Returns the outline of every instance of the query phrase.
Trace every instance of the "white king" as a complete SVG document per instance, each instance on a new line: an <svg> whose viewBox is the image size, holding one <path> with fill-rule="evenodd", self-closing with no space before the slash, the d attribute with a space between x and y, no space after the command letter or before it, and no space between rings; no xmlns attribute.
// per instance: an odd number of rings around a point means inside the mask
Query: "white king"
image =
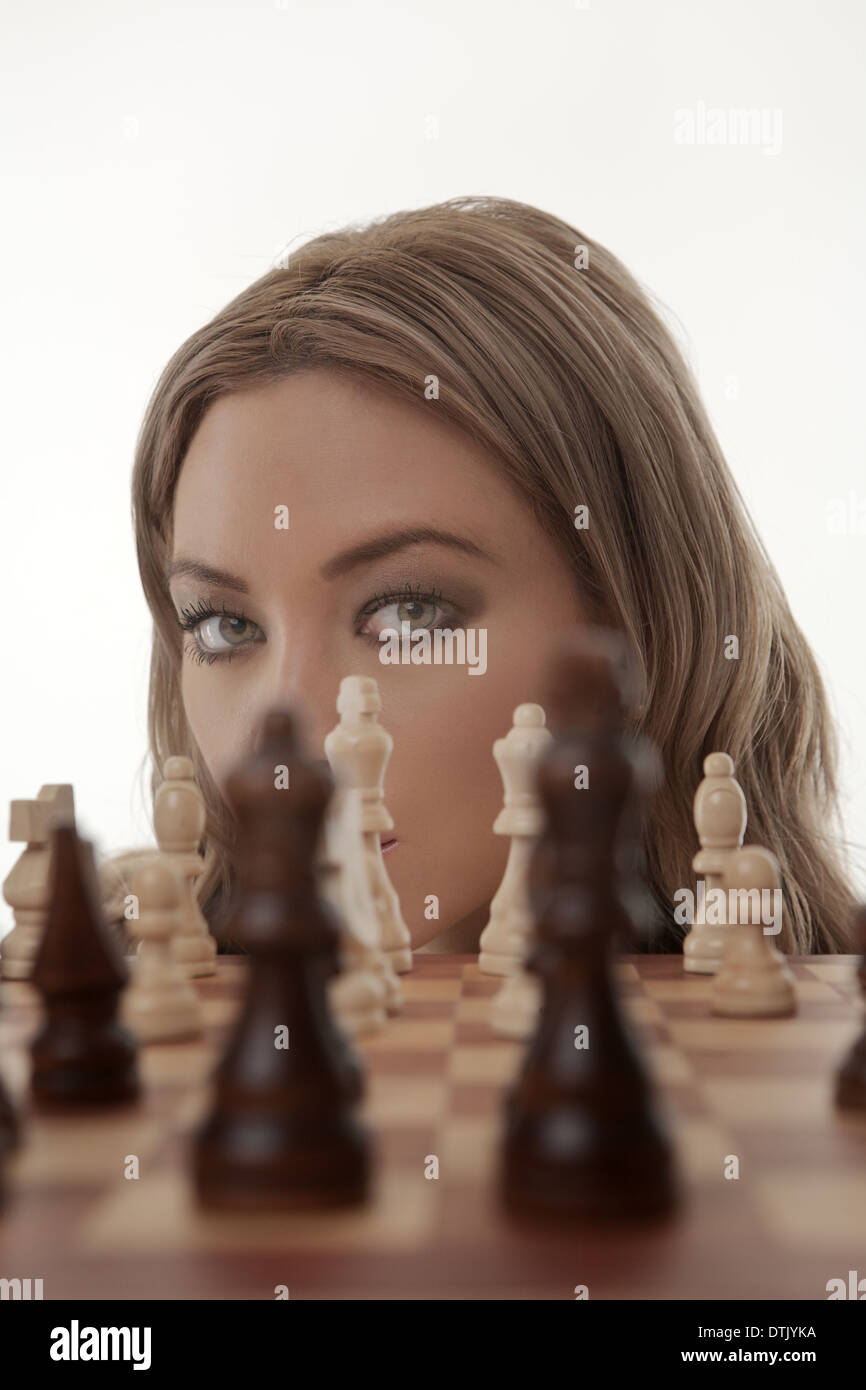
<svg viewBox="0 0 866 1390"><path fill-rule="evenodd" d="M493 754L499 768L505 791L504 805L492 827L495 834L512 836L504 877L492 901L489 921L480 938L479 968L486 974L513 975L520 969L530 937L532 924L528 890L529 865L536 840L543 827L544 814L536 791L536 765L552 738L545 724L545 712L539 704L526 703L515 708L512 727L507 736L494 742Z"/></svg>

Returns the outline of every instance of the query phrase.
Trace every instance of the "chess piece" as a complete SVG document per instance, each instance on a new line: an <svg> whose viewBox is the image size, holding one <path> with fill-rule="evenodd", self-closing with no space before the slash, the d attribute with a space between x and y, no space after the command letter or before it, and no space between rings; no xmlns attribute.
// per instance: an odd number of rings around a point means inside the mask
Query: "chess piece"
<svg viewBox="0 0 866 1390"><path fill-rule="evenodd" d="M5 1175L4 1170L7 1157L16 1146L18 1142L18 1126L17 1117L0 1078L0 1212L4 1206L6 1198Z"/></svg>
<svg viewBox="0 0 866 1390"><path fill-rule="evenodd" d="M381 948L398 974L412 970L411 936L402 916L398 897L389 878L382 854L381 833L394 828L394 823L384 804L383 785L385 770L393 748L393 738L378 722L381 702L376 681L371 677L351 676L342 679L337 704L340 722L325 739L325 751L339 787L354 790L358 796L369 883L379 919Z"/></svg>
<svg viewBox="0 0 866 1390"><path fill-rule="evenodd" d="M683 943L683 964L685 972L714 974L721 964L728 938L727 925L706 920L709 915L716 916L709 896L713 891L722 889L725 871L732 854L742 845L747 821L747 810L744 794L734 776L734 761L725 753L713 752L703 762L704 777L695 794L693 812L701 848L693 860L693 869L704 882L704 893L699 889L694 922Z"/></svg>
<svg viewBox="0 0 866 1390"><path fill-rule="evenodd" d="M386 964L386 958L377 950L378 922L367 882L363 846L356 805L346 792L334 792L325 817L318 859L319 880L323 896L332 908L341 929L340 946L341 972L328 982L329 1003L343 1026L352 1037L377 1032L386 1022L386 985L377 964L379 960ZM349 882L349 863L352 841L361 867L360 884L363 891L360 899L351 891L356 885Z"/></svg>
<svg viewBox="0 0 866 1390"><path fill-rule="evenodd" d="M613 949L632 949L635 938L643 933L649 912L646 889L639 871L642 806L656 792L661 780L661 760L654 746L640 739L632 745L638 794L627 803L623 816L617 848L617 865L620 872L619 894L626 900L627 911L619 924L614 926ZM517 1040L528 1040L536 1027L543 998L540 977L526 969L525 960L517 972L507 977L490 1005L489 1024L495 1034ZM527 902L535 881L536 894L548 871L543 861L550 856L550 844L545 840L537 841L529 863ZM531 950L534 939L534 929L530 926L527 950ZM628 934L621 938L618 934L622 929ZM624 681L628 674L627 670L621 674Z"/></svg>
<svg viewBox="0 0 866 1390"><path fill-rule="evenodd" d="M60 824L52 832L53 861L49 904L42 941L32 970L32 983L43 997L46 1018L31 1044L32 1068L31 1089L35 1102L48 1107L126 1102L136 1097L139 1089L135 1040L117 1019L119 996L127 978L124 963L111 938L102 911L92 845L78 837L73 826Z"/></svg>
<svg viewBox="0 0 866 1390"><path fill-rule="evenodd" d="M133 948L132 933L136 923L131 910L131 878L134 871L140 864L152 859L157 851L152 845L113 853L97 860L97 869L104 913L107 921L124 953Z"/></svg>
<svg viewBox="0 0 866 1390"><path fill-rule="evenodd" d="M734 851L728 859L723 878L723 887L727 891L729 903L733 903L733 894L737 895L736 907L729 913L728 940L722 963L713 981L711 992L711 1011L716 1014L733 1017L773 1017L796 1013L796 999L793 977L782 955L764 932L761 907L764 893L781 889L777 860L766 848L747 846Z"/></svg>
<svg viewBox="0 0 866 1390"><path fill-rule="evenodd" d="M619 672L624 663L622 641L613 634L585 628L569 635L553 666L546 705L557 736L539 763L537 778L547 822L535 853L545 864L545 880L530 898L538 913L534 943L526 967L542 980L543 1006L517 1078L506 1097L500 1181L503 1200L513 1213L583 1218L637 1218L667 1213L677 1200L672 1155L647 1072L629 1032L616 992L611 959L615 934L628 935L628 900L622 892L617 859L619 832L630 817L629 799L643 794L640 744L623 733L624 711L632 706L629 682ZM588 768L589 784L576 789L575 767Z"/></svg>
<svg viewBox="0 0 866 1390"><path fill-rule="evenodd" d="M122 1020L141 1042L173 1041L202 1035L202 1018L200 1001L183 967L172 955L171 940L180 925L182 885L165 857L152 856L149 860L141 860L132 873L130 889L138 900L137 934L141 942L131 981L122 1003Z"/></svg>
<svg viewBox="0 0 866 1390"><path fill-rule="evenodd" d="M532 921L528 885L529 865L534 846L543 824L543 816L534 783L536 763L551 741L551 734L545 727L545 712L539 704L523 704L515 708L512 727L507 736L494 742L493 753L501 774L505 791L504 805L493 825L493 833L512 837L504 877L491 903L489 920L480 938L479 969L486 974L513 976L520 968L527 950Z"/></svg>
<svg viewBox="0 0 866 1390"><path fill-rule="evenodd" d="M19 1134L19 1124L17 1114L11 1099L6 1089L2 1076L0 1074L0 1162L1 1164L6 1154L17 1145Z"/></svg>
<svg viewBox="0 0 866 1390"><path fill-rule="evenodd" d="M864 1016L860 1033L847 1054L839 1070L836 1080L835 1102L840 1108L866 1111L866 1016ZM855 910L855 926L856 938L863 953L858 968L857 976L861 991L866 1003L866 904L859 904Z"/></svg>
<svg viewBox="0 0 866 1390"><path fill-rule="evenodd" d="M182 915L180 929L172 936L172 951L176 960L182 964L191 978L215 974L216 943L210 933L196 897L195 883L204 868L204 860L197 850L205 827L206 814L201 793L194 779L193 763L188 757L172 756L165 761L163 781L156 791L154 802L154 828L160 852L165 854L183 881Z"/></svg>
<svg viewBox="0 0 866 1390"><path fill-rule="evenodd" d="M861 990L866 997L866 903L860 903L854 909L854 938L862 950L861 960L858 967L857 978Z"/></svg>
<svg viewBox="0 0 866 1390"><path fill-rule="evenodd" d="M17 1146L20 1140L20 1126L16 1109L11 1097L6 1088L2 1072L0 1072L0 1209L4 1202L4 1190L3 1171L6 1158Z"/></svg>
<svg viewBox="0 0 866 1390"><path fill-rule="evenodd" d="M5 1088L2 1077L0 1075L0 1211L5 1204L6 1195L4 1170L7 1157L12 1152L19 1142L19 1125L17 1115L11 1100Z"/></svg>
<svg viewBox="0 0 866 1390"><path fill-rule="evenodd" d="M543 999L541 984L538 976L521 967L516 973L507 977L491 1003L489 1021L492 1031L498 1035L518 1040L528 1039L536 1026Z"/></svg>
<svg viewBox="0 0 866 1390"><path fill-rule="evenodd" d="M17 1146L20 1136L20 1127L16 1109L5 1085L2 1073L0 1073L0 1204L2 1204L2 1166L7 1155Z"/></svg>
<svg viewBox="0 0 866 1390"><path fill-rule="evenodd" d="M251 965L244 1005L216 1074L212 1107L194 1142L194 1176L199 1200L206 1206L229 1209L309 1208L354 1203L366 1197L369 1181L368 1140L353 1111L360 1089L358 1062L328 1010L326 983L337 967L339 932L332 913L315 888L314 857L330 790L329 776L299 753L293 716L281 710L267 715L260 747L227 779L227 794L238 818L238 889L230 933L250 953ZM275 778L277 768L288 769L288 779Z"/></svg>
<svg viewBox="0 0 866 1390"><path fill-rule="evenodd" d="M403 1009L403 991L391 959L382 949L379 913L372 894L367 866L367 854L362 823L362 806L360 794L356 789L347 788L334 794L339 808L338 834L339 838L338 854L340 863L343 910L352 933L363 945L364 965L379 977L383 988L386 1013L393 1016Z"/></svg>
<svg viewBox="0 0 866 1390"><path fill-rule="evenodd" d="M12 909L15 924L0 945L0 963L3 979L29 980L42 937L50 892L51 864L51 832L54 824L74 823L74 796L71 784L43 785L35 800L16 800L11 802L9 839L13 842L26 842L26 848L4 881L3 888L4 897Z"/></svg>

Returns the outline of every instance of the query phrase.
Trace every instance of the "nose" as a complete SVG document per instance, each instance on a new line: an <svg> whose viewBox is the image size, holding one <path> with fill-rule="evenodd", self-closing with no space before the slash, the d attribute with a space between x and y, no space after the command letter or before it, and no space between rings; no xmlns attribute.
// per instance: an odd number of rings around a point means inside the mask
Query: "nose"
<svg viewBox="0 0 866 1390"><path fill-rule="evenodd" d="M329 721L320 709L314 709L309 702L305 702L283 698L267 700L257 710L253 725L256 731L256 743L259 740L266 715L273 710L286 710L292 715L297 733L299 744L305 759L326 769L330 767L324 755L324 739L336 722L336 715Z"/></svg>
<svg viewBox="0 0 866 1390"><path fill-rule="evenodd" d="M288 710L294 718L300 743L306 757L329 767L324 754L324 740L339 719L336 710L336 682L332 693L327 693L332 683L320 672L314 683L305 685L295 676L287 680L271 683L261 692L255 712L254 727L260 728L266 713L273 709Z"/></svg>
<svg viewBox="0 0 866 1390"><path fill-rule="evenodd" d="M267 711L273 709L287 709L294 717L300 743L306 757L320 761L324 756L324 739L337 720L336 702L340 676L330 673L329 646L313 626L297 620L290 627L275 627L270 639L265 660L256 667L255 688L252 692L252 726L258 730Z"/></svg>

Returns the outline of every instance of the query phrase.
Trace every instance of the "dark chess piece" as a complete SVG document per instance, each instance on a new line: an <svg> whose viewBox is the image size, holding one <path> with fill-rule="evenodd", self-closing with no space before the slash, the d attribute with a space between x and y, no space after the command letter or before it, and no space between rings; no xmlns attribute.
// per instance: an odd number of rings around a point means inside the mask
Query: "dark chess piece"
<svg viewBox="0 0 866 1390"><path fill-rule="evenodd" d="M858 982L862 992L866 998L866 903L861 903L856 906L854 913L854 933L855 939L862 952L857 974Z"/></svg>
<svg viewBox="0 0 866 1390"><path fill-rule="evenodd" d="M633 833L635 807L656 765L640 742L622 733L630 695L623 645L614 634L582 629L564 644L552 668L546 706L556 738L538 765L538 786L548 820L537 850L545 870L531 877L537 936L526 964L543 982L543 1005L518 1078L506 1097L500 1193L513 1213L586 1218L628 1218L665 1214L676 1202L676 1189L671 1148L654 1101L652 1085L620 1009L612 971L613 943L633 937L632 891L619 867L619 832ZM589 787L575 789L577 766L589 769Z"/></svg>
<svg viewBox="0 0 866 1390"><path fill-rule="evenodd" d="M20 1136L19 1121L15 1107L5 1085L2 1074L0 1072L0 1176L2 1176L2 1165L5 1158L18 1144Z"/></svg>
<svg viewBox="0 0 866 1390"><path fill-rule="evenodd" d="M865 1025L847 1055L837 1075L836 1084L836 1103L840 1108L866 1110L866 1027ZM866 1001L866 904L860 904L855 910L855 929L857 942L863 952L858 968L857 976L861 991Z"/></svg>
<svg viewBox="0 0 866 1390"><path fill-rule="evenodd" d="M3 1083L2 1077L0 1077L0 1210L5 1205L5 1194L4 1167L7 1156L17 1146L19 1139L19 1131L17 1115Z"/></svg>
<svg viewBox="0 0 866 1390"><path fill-rule="evenodd" d="M2 1074L0 1074L0 1209L4 1204L5 1197L4 1174L4 1166L6 1158L19 1143L20 1133L18 1117L12 1101L6 1089Z"/></svg>
<svg viewBox="0 0 866 1390"><path fill-rule="evenodd" d="M17 1114L0 1076L0 1163L9 1151L15 1147L18 1141L19 1134Z"/></svg>
<svg viewBox="0 0 866 1390"><path fill-rule="evenodd" d="M354 1203L367 1197L370 1167L368 1138L353 1112L360 1092L359 1069L347 1040L329 1013L326 982L338 969L339 932L331 911L318 894L315 876L315 852L331 788L330 776L300 754L292 715L276 710L266 717L262 741L256 753L230 776L226 788L238 822L237 860L240 885L228 931L252 958L245 1002L215 1077L215 1093L211 1111L193 1145L194 1177L199 1200L209 1207L229 1209L313 1208ZM277 768L288 770L288 786L277 785Z"/></svg>
<svg viewBox="0 0 866 1390"><path fill-rule="evenodd" d="M101 906L101 895L90 842L80 839L72 825L62 824L53 829L52 888L43 938L33 968L31 980L43 998L47 1018L31 1044L32 1067L31 1089L34 1100L44 1108L119 1103L135 1099L139 1091L136 1041L117 1018L120 993L127 979L126 967L111 937Z"/></svg>
<svg viewBox="0 0 866 1390"><path fill-rule="evenodd" d="M0 1206L2 1206L4 1197L3 1168L6 1159L10 1152L18 1145L20 1132L17 1114L10 1097L5 1087L2 1076L0 1076Z"/></svg>

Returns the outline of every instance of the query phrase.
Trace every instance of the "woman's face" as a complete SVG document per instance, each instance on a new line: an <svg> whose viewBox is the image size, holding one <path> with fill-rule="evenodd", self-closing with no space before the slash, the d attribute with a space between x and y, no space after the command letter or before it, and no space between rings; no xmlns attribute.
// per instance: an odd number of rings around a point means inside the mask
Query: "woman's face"
<svg viewBox="0 0 866 1390"><path fill-rule="evenodd" d="M411 403L357 380L318 368L218 399L203 416L182 467L175 500L172 600L185 627L182 691L188 722L219 787L237 762L252 751L263 713L275 705L294 707L300 714L311 757L322 758L324 737L337 722L336 701L341 678L361 674L377 679L382 700L381 722L395 740L385 779L385 802L395 823L386 863L416 948L457 924L481 927L502 873L508 845L490 829L504 798L491 743L508 732L516 705L539 698L539 677L552 635L582 618L567 565L490 455L438 415L436 401ZM467 664L382 664L379 631L474 628L476 672ZM439 920L424 917L430 894L439 898ZM480 629L486 634L486 671L477 657L484 651Z"/></svg>

